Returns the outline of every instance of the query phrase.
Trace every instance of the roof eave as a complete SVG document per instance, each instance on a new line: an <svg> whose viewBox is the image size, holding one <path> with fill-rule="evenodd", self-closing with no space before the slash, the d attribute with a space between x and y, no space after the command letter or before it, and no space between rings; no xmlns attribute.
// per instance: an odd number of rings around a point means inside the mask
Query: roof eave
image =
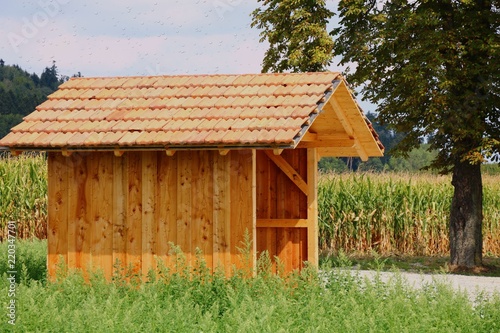
<svg viewBox="0 0 500 333"><path fill-rule="evenodd" d="M117 151L161 151L165 150L172 151L195 150L231 150L254 149L293 149L295 144L277 144L242 144L206 145L174 145L170 146L158 145L148 145L142 146L138 145L130 146L103 145L97 146L75 146L53 147L14 146L8 147L0 147L0 151L22 152L26 151L65 152L94 152Z"/></svg>

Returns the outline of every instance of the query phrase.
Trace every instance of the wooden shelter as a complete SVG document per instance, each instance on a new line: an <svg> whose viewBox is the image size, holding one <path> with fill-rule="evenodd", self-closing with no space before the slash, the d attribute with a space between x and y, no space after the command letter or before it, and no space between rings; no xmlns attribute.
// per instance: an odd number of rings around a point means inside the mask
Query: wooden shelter
<svg viewBox="0 0 500 333"><path fill-rule="evenodd" d="M130 77L90 78L71 78L0 141L0 145L16 153L26 150L47 151L49 183L48 262L49 275L54 275L58 260L62 257L70 268L101 268L109 278L117 261L145 273L156 265L156 256L170 266L169 242L177 244L191 261L197 247L201 250L208 266L213 270L219 266L229 274L233 265L240 268L243 264L239 253L246 231L252 242L252 266L258 253L265 250L281 259L286 271L301 268L306 260L316 265L318 261L317 185L317 161L323 156L358 156L365 160L371 156L382 156L383 148L374 130L359 108L340 73L322 73Z"/></svg>

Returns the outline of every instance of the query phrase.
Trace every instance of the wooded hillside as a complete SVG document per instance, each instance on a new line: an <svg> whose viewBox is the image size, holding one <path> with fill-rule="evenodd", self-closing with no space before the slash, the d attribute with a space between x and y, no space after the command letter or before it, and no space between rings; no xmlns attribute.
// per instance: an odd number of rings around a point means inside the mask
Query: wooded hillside
<svg viewBox="0 0 500 333"><path fill-rule="evenodd" d="M55 62L51 66L44 69L40 76L35 73L31 74L21 68L17 65L6 65L3 59L0 59L0 137L4 136L9 132L10 128L21 122L23 117L35 110L35 107L44 101L49 94L56 90L59 85L68 79L68 77L59 75Z"/></svg>

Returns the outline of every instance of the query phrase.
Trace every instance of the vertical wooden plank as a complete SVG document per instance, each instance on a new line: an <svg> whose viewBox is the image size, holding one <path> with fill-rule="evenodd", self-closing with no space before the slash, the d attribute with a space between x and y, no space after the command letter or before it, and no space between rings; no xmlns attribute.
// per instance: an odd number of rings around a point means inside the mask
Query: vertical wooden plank
<svg viewBox="0 0 500 333"><path fill-rule="evenodd" d="M127 170L125 171L128 175L127 215L126 224L126 263L128 267L132 267L134 273L137 274L141 273L142 267L142 257L141 253L142 249L142 182L142 157L141 152L129 152Z"/></svg>
<svg viewBox="0 0 500 333"><path fill-rule="evenodd" d="M279 168L272 162L271 162L268 157L269 173L269 181L270 201L269 212L270 218L278 218L278 197L277 193L278 175Z"/></svg>
<svg viewBox="0 0 500 333"><path fill-rule="evenodd" d="M291 247L291 262L290 266L292 270L299 269L300 271L301 265L301 261L307 259L301 257L300 240L301 232L300 228L290 228L291 235L290 239Z"/></svg>
<svg viewBox="0 0 500 333"><path fill-rule="evenodd" d="M276 218L280 219L291 218L287 209L287 199L290 193L290 187L286 185L290 182L286 175L278 168L276 174Z"/></svg>
<svg viewBox="0 0 500 333"><path fill-rule="evenodd" d="M299 243L300 255L301 260L300 263L300 268L304 268L304 262L307 261L308 257L307 244L307 228L300 228L300 239Z"/></svg>
<svg viewBox="0 0 500 333"><path fill-rule="evenodd" d="M299 155L299 168L300 174L303 179L307 179L307 149L302 148L300 149L295 149L298 151ZM300 198L299 207L300 215L299 215L301 219L307 219L307 212L308 208L307 203L307 197L304 193L300 192Z"/></svg>
<svg viewBox="0 0 500 333"><path fill-rule="evenodd" d="M308 228L307 243L308 261L313 265L318 266L318 220L317 216L318 212L317 205L317 165L318 161L316 148L308 148L307 153L308 175L307 173L308 194L307 198L308 202Z"/></svg>
<svg viewBox="0 0 500 333"><path fill-rule="evenodd" d="M256 170L256 154L255 150L240 150L231 152L230 189L231 187L231 247L232 261L237 267L242 268L246 265L250 265L247 269L254 271L255 265L256 241L255 237L256 231L256 182L255 178ZM250 252L250 263L241 262L242 258L237 248L244 247L244 235L245 231L249 233L251 243Z"/></svg>
<svg viewBox="0 0 500 333"><path fill-rule="evenodd" d="M113 154L104 152L102 153L93 153L94 158L91 160L91 164L89 171L91 174L92 189L91 208L91 233L92 239L91 246L92 264L94 269L102 270L106 278L110 279L112 275L112 271L113 230L112 224L113 192Z"/></svg>
<svg viewBox="0 0 500 333"><path fill-rule="evenodd" d="M142 239L142 273L144 277L146 277L150 269L156 269L156 266L154 257L156 254L156 239L157 225L155 215L156 206L155 205L157 186L157 153L153 151L142 152Z"/></svg>
<svg viewBox="0 0 500 333"><path fill-rule="evenodd" d="M300 269L304 267L304 262L308 260L307 245L307 228L301 228L297 230L299 239L299 262L298 264ZM303 179L307 179L307 169L308 165L307 160L307 149L296 149L299 156L299 173ZM303 219L307 219L308 209L308 205L307 196L301 191L299 201L299 217Z"/></svg>
<svg viewBox="0 0 500 333"><path fill-rule="evenodd" d="M179 154L172 156L167 156L164 152L159 152L158 179L158 199L157 203L158 219L157 250L158 255L163 259L166 267L173 267L175 261L169 257L170 248L168 244L170 242L177 245L177 158Z"/></svg>
<svg viewBox="0 0 500 333"><path fill-rule="evenodd" d="M192 200L192 192L191 188L192 176L192 156L193 152L189 151L177 152L178 158L177 163L178 161L177 196L177 244L185 254L187 262L191 264L191 238Z"/></svg>
<svg viewBox="0 0 500 333"><path fill-rule="evenodd" d="M290 200L290 204L289 208L290 210L291 218L300 218L300 195L302 192L296 185L289 181L288 183L291 185ZM289 163L297 172L300 176L300 168L299 151L294 149L295 150L290 150L290 158Z"/></svg>
<svg viewBox="0 0 500 333"><path fill-rule="evenodd" d="M289 185L290 182L287 176L276 166L276 206L277 208L276 213L276 217L280 219L290 218L289 209L289 197L291 188ZM285 266L290 263L287 258L289 254L287 253L288 247L288 233L286 228L275 228L276 232L276 249L277 255L284 267L285 272L289 272L289 267ZM284 152L285 155L288 152Z"/></svg>
<svg viewBox="0 0 500 333"><path fill-rule="evenodd" d="M212 254L213 250L213 180L213 152L207 151L198 151L193 152L192 169L192 197L191 240L192 244L190 252L195 253L196 248L201 250L207 266L212 268L213 260Z"/></svg>
<svg viewBox="0 0 500 333"><path fill-rule="evenodd" d="M70 165L72 166L67 168L67 181L68 185L67 204L68 213L67 211L68 234L67 244L68 250L68 268L77 268L77 247L79 231L78 220L77 198L78 188L81 186L78 177L78 167L75 165ZM65 158L69 159L74 158L71 156Z"/></svg>
<svg viewBox="0 0 500 333"><path fill-rule="evenodd" d="M65 163L65 157L57 153L52 152L48 154L48 230L47 234L48 244L48 274L51 279L55 278L58 264L61 255L67 263L68 259L68 245L67 241L68 233L68 222L67 218L68 212L68 179L67 177L68 167Z"/></svg>
<svg viewBox="0 0 500 333"><path fill-rule="evenodd" d="M266 219L270 218L270 182L269 163L269 159L262 150L256 153L257 158L256 163L256 181L257 187L256 191L257 199L257 219Z"/></svg>
<svg viewBox="0 0 500 333"><path fill-rule="evenodd" d="M92 162L95 158L95 154L82 154L82 161L81 163L86 165L86 172L84 188L84 195L82 199L82 193L78 193L78 201L81 202L80 210L84 211L84 216L80 219L81 241L81 264L85 274L84 274L87 279L88 275L93 269L92 257L91 253L92 247L92 217L91 213L93 208L92 195L92 173L90 170Z"/></svg>
<svg viewBox="0 0 500 333"><path fill-rule="evenodd" d="M271 203L271 201L276 199L275 190L276 179L271 179L271 164L274 168L274 165L263 151L257 151L256 154L257 158L256 163L256 181L257 187L256 191L257 199L257 218L267 219L271 218L271 207L274 207L274 215L276 212L276 202ZM259 256L262 252L267 250L273 263L272 271L276 273L276 266L274 258L277 255L276 250L276 228L257 228L256 238L257 240L257 256Z"/></svg>
<svg viewBox="0 0 500 333"><path fill-rule="evenodd" d="M290 228L289 232L289 236L290 256L288 259L290 261L289 270L300 269L300 260L301 262L299 245L300 237L300 230L297 228ZM289 182L292 186L291 194L289 199L290 203L289 207L291 216L293 218L300 218L300 201L302 192L294 183ZM300 176L300 167L299 150L290 150L290 158L289 163L297 172Z"/></svg>
<svg viewBox="0 0 500 333"><path fill-rule="evenodd" d="M120 157L113 155L113 259L113 265L119 264L124 269L126 265L126 242L127 244L126 231L127 205L128 191L128 175L127 177L128 154L126 153Z"/></svg>
<svg viewBox="0 0 500 333"><path fill-rule="evenodd" d="M287 228L274 228L276 231L276 250L277 256L280 260L281 264L284 265L284 273L288 272L288 270L286 266L287 262L288 262L287 257L288 256L287 251L288 237Z"/></svg>
<svg viewBox="0 0 500 333"><path fill-rule="evenodd" d="M220 266L224 269L226 276L229 276L231 272L231 218L230 169L230 154L223 156L216 153L213 157L214 161L213 176L213 232L214 234L213 239L214 247L213 266L215 269Z"/></svg>
<svg viewBox="0 0 500 333"><path fill-rule="evenodd" d="M267 250L266 247L266 240L267 228L258 227L257 229L256 227L256 251L257 261L261 257L262 253L263 252Z"/></svg>
<svg viewBox="0 0 500 333"><path fill-rule="evenodd" d="M70 166L68 177L69 188L68 195L68 267L77 268L81 268L86 273L87 266L89 262L90 257L84 253L85 249L85 238L89 233L88 227L86 220L90 211L87 205L87 201L90 200L90 186L87 185L88 172L87 163L88 155L75 153L66 159Z"/></svg>

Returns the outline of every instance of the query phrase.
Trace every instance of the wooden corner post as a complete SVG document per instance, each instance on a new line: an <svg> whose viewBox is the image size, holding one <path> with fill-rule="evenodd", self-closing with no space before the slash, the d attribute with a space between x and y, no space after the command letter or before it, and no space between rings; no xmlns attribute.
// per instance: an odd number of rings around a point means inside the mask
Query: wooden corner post
<svg viewBox="0 0 500 333"><path fill-rule="evenodd" d="M318 204L317 199L318 193L317 189L318 173L317 169L318 161L317 148L307 148L307 189L308 187L307 204L308 209L307 214L308 227L307 225L307 250L309 263L318 267L318 255L319 257L318 248Z"/></svg>

